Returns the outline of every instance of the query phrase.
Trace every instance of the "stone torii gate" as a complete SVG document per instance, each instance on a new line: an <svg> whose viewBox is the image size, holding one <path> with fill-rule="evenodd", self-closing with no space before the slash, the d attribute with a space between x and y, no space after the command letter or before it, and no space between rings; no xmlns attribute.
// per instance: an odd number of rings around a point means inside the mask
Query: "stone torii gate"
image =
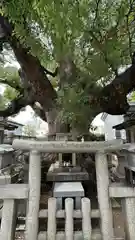
<svg viewBox="0 0 135 240"><path fill-rule="evenodd" d="M126 240L135 240L135 189L125 184L110 184L109 179L107 159L107 153L115 152L124 148L128 148L130 144L123 144L123 142L118 140L106 142L48 142L20 140L14 140L13 145L14 149L24 149L30 151L29 180L28 184L20 184L18 185L14 184L3 186L5 187L0 186L0 198L4 200L4 207L2 215L2 220L0 234L0 239L5 240L13 240L15 229L15 199L28 199L28 206L26 220L26 225L25 240L41 240L45 239L52 240L65 240L74 240L72 239L80 240L84 239L91 240L97 239L110 240L118 239L114 237L112 214L112 210L110 198L122 198L122 205L125 218L125 224ZM90 205L90 199L83 198L82 201L81 210L76 212L73 208L73 199L66 199L65 210L57 211L56 206L56 198L50 198L48 204L48 210L44 210L42 214L39 210L41 169L40 152L63 153L69 153L73 152L75 153L82 152L95 153L95 157L97 181L97 186L99 209L93 210ZM47 231L38 233L38 225L39 215L41 216L47 217L48 221ZM101 231L97 233L92 232L91 221L91 217L99 217L101 220ZM74 232L73 223L73 219L77 217L82 218L82 231ZM56 218L65 218L65 231L61 232L57 232L57 223Z"/></svg>

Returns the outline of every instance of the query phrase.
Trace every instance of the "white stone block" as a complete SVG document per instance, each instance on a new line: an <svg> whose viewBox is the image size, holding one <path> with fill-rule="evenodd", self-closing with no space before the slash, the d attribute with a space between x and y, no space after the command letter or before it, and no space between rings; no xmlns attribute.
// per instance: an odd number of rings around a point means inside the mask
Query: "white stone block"
<svg viewBox="0 0 135 240"><path fill-rule="evenodd" d="M82 185L81 182L56 182L54 185L53 193L53 197L65 197L63 198L68 197L84 197L84 190Z"/></svg>

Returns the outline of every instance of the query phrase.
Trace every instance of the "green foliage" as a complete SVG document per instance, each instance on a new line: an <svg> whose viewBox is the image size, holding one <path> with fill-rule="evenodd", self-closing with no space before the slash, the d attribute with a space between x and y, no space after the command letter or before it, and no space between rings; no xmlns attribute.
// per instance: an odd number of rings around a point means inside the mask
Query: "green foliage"
<svg viewBox="0 0 135 240"><path fill-rule="evenodd" d="M10 87L6 87L4 92L3 96L7 101L8 102L9 102L16 98L18 93L17 92L16 90Z"/></svg>
<svg viewBox="0 0 135 240"><path fill-rule="evenodd" d="M0 110L3 109L4 109L5 105L5 100L1 94L0 97Z"/></svg>
<svg viewBox="0 0 135 240"><path fill-rule="evenodd" d="M88 99L88 89L92 91L92 93L97 94L95 91L94 84L106 84L114 78L115 74L120 67L125 66L131 63L131 55L135 48L135 41L134 14L135 4L133 0L101 0L97 1L93 0L81 0L77 1L69 0L11 0L5 2L1 10L1 13L8 17L15 25L14 33L25 47L29 47L31 53L37 56L43 65L54 69L60 59L67 54L71 56L83 75L78 74L72 86L67 85L67 88L61 89L57 92L59 97L58 101L62 108L63 109L59 117L68 122L74 127L78 124L79 128L87 128L96 111L96 106L92 105L90 110ZM57 88L58 80L57 78L53 80L53 85ZM82 83L86 82L85 87L82 87ZM10 95L9 92L7 95L13 96L14 93ZM88 119L87 123L83 120Z"/></svg>
<svg viewBox="0 0 135 240"><path fill-rule="evenodd" d="M7 104L15 98L16 98L19 93L15 88L18 86L20 86L20 81L17 70L15 67L4 67L1 63L0 68L0 85L5 87L3 94L1 95L0 104L0 109L4 109ZM14 87L11 87L12 86Z"/></svg>
<svg viewBox="0 0 135 240"><path fill-rule="evenodd" d="M4 91L2 95L0 97L0 110L4 109L5 107L6 109L7 104L8 104L14 99L17 97L18 93L16 90L8 86L7 86Z"/></svg>
<svg viewBox="0 0 135 240"><path fill-rule="evenodd" d="M131 102L135 102L135 91L133 91L129 98L130 103Z"/></svg>
<svg viewBox="0 0 135 240"><path fill-rule="evenodd" d="M78 78L72 84L68 84L63 88L58 91L58 103L60 106L62 110L59 116L62 121L65 122L69 123L72 129L76 128L79 131L83 132L87 132L89 128L92 121L96 114L96 110L97 112L98 110L96 105L94 109L94 104L90 109L89 104L90 99L89 94L88 94L91 90L94 95L98 94L97 89L98 89L92 79L90 82L90 76L82 73L77 73L79 74L75 77ZM96 90L95 92L95 88L96 86Z"/></svg>
<svg viewBox="0 0 135 240"><path fill-rule="evenodd" d="M35 137L36 135L36 131L35 126L31 125L32 124L28 124L24 126L23 133L25 136L31 137Z"/></svg>
<svg viewBox="0 0 135 240"><path fill-rule="evenodd" d="M14 67L5 67L2 65L0 65L0 83L3 83L4 85L4 80L8 81L10 83L11 81L14 86L15 87L19 85L20 85L20 79L18 74L18 70Z"/></svg>
<svg viewBox="0 0 135 240"><path fill-rule="evenodd" d="M78 62L78 57L81 58L81 63L85 62L88 68L94 70L96 65L100 62L100 67L103 63L104 69L99 75L106 76L107 73L108 75L109 61L113 68L117 68L122 64L129 61L129 38L128 28L133 39L134 36L134 28L133 24L134 16L133 11L130 11L130 3L126 0L122 0L98 1L99 3L97 6L97 1L93 0L70 1L66 0L62 1L58 0L45 1L41 0L10 0L5 3L1 11L10 18L15 25L15 29L14 33L18 36L21 42L25 45L30 47L31 51L39 57L41 61L45 62L54 59L56 61L61 58L64 54L68 53L72 54L72 57ZM131 50L134 49L134 43L132 43ZM108 61L104 60L107 56Z"/></svg>

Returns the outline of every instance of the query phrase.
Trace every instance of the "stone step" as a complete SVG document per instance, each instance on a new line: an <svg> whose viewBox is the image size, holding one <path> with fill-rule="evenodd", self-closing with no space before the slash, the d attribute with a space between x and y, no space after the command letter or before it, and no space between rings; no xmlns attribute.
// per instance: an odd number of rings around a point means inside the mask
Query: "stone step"
<svg viewBox="0 0 135 240"><path fill-rule="evenodd" d="M39 218L39 231L47 231L47 218ZM57 221L57 229L60 231L64 231L65 227L65 220L62 219L64 218L58 218ZM80 218L76 218L78 219L74 219L74 230L81 230L82 228L82 219ZM17 227L19 230L19 227L22 228L24 227L25 229L25 224L26 218L24 217L19 217L17 221ZM100 224L99 219L92 219L91 221L92 229L94 229L100 226Z"/></svg>
<svg viewBox="0 0 135 240"><path fill-rule="evenodd" d="M95 240L102 240L102 238L101 233L99 229L94 229L96 230L92 230L92 238L90 239ZM21 228L19 231L19 228L17 232L16 230L16 238L14 239L20 240L20 239L24 240L24 230L23 232ZM47 236L45 235L47 235L45 231L40 231L42 232L39 232L38 236L38 240L46 240L47 238ZM74 236L74 240L81 240L83 239L82 234L82 232L78 231L76 231ZM65 237L64 232L58 232L56 236L56 240L65 240ZM115 237L117 238L114 238L114 240L124 240L124 238L118 237L120 238Z"/></svg>
<svg viewBox="0 0 135 240"><path fill-rule="evenodd" d="M39 218L47 218L48 216L48 210L46 209L41 209L39 212ZM100 218L100 214L99 209L93 209L91 212L91 216L89 217L94 218ZM82 215L81 210L74 210L73 214L73 218L77 219L82 218ZM65 210L58 210L56 214L56 218L63 219L65 216Z"/></svg>
<svg viewBox="0 0 135 240"><path fill-rule="evenodd" d="M102 240L102 238L101 233L99 229L94 230L92 232L92 236L91 240ZM83 236L82 231L75 231L74 234L74 240L82 240L83 238ZM65 232L63 231L59 232L57 232L56 236L56 240L65 240ZM39 232L38 239L39 240L47 240L47 232Z"/></svg>

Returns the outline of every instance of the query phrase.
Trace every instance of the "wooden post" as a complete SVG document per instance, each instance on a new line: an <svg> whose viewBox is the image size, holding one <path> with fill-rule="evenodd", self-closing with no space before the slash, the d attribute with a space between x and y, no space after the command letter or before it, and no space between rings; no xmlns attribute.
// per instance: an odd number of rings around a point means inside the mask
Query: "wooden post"
<svg viewBox="0 0 135 240"><path fill-rule="evenodd" d="M15 200L11 199L6 199L5 201L4 199L4 204L2 212L2 217L1 228L0 239L3 240L13 240L15 236L16 219L16 211Z"/></svg>
<svg viewBox="0 0 135 240"><path fill-rule="evenodd" d="M76 164L76 153L72 153L72 164L75 168Z"/></svg>
<svg viewBox="0 0 135 240"><path fill-rule="evenodd" d="M122 199L122 210L124 215L125 225L126 240L134 240L135 238L135 198L124 198L126 199Z"/></svg>
<svg viewBox="0 0 135 240"><path fill-rule="evenodd" d="M50 240L55 240L56 236L56 198L50 198L48 201L48 219L47 234L47 239Z"/></svg>
<svg viewBox="0 0 135 240"><path fill-rule="evenodd" d="M73 224L73 199L71 198L67 198L65 201L65 211L66 215L65 222L65 236L66 240L73 240L74 236L73 227L74 222Z"/></svg>
<svg viewBox="0 0 135 240"><path fill-rule="evenodd" d="M107 157L105 153L101 152L97 152L95 157L96 161L96 170L97 184L98 200L101 217L101 229L103 240L110 240L114 239L113 230L113 225L112 212L111 203L109 197L109 177L108 170Z"/></svg>
<svg viewBox="0 0 135 240"><path fill-rule="evenodd" d="M87 198L82 198L82 224L83 238L86 240L91 240L91 234L92 230L91 225L91 204L89 199Z"/></svg>
<svg viewBox="0 0 135 240"><path fill-rule="evenodd" d="M38 222L39 210L40 192L41 173L41 166L40 157L40 153L36 151L31 151L30 155L29 172L29 197L27 213L26 225L26 229L25 238L27 240L33 239L31 240L37 240L38 232Z"/></svg>

